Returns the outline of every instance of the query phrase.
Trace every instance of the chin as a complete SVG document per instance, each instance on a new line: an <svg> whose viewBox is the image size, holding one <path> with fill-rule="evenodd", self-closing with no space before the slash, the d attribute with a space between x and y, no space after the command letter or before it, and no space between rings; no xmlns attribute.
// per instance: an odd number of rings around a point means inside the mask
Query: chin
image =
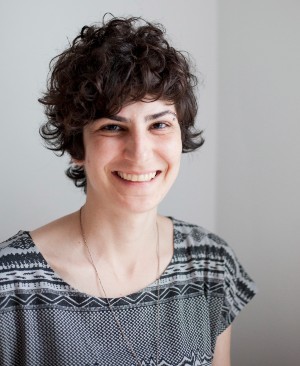
<svg viewBox="0 0 300 366"><path fill-rule="evenodd" d="M123 210L129 214L132 213L140 214L155 210L157 210L158 206L161 201L162 200L144 199L138 198L140 199L131 198L131 199L127 201L122 203L122 210Z"/></svg>

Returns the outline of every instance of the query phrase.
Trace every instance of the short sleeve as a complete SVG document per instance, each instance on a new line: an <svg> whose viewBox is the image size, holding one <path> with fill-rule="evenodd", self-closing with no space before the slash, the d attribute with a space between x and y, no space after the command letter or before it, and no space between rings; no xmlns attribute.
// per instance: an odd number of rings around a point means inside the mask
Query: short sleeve
<svg viewBox="0 0 300 366"><path fill-rule="evenodd" d="M257 288L255 283L250 277L238 260L232 249L226 245L224 248L224 281L223 286L224 296L219 327L218 334L222 333L233 321L239 313L255 295L257 291Z"/></svg>

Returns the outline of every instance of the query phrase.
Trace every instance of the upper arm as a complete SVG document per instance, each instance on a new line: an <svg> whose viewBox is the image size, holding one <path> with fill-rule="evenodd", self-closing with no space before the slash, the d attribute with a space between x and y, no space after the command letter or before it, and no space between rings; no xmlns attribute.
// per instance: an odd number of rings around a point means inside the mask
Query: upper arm
<svg viewBox="0 0 300 366"><path fill-rule="evenodd" d="M232 326L228 326L217 338L214 355L213 362L212 366L230 366L231 364L230 354L231 338L231 330Z"/></svg>

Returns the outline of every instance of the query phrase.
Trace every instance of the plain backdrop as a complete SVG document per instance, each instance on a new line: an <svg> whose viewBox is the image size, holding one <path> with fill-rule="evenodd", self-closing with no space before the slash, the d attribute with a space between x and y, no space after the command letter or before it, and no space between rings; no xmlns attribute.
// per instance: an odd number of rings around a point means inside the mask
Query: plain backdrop
<svg viewBox="0 0 300 366"><path fill-rule="evenodd" d="M242 312L233 333L233 355L234 365L293 366L300 364L300 293L299 289L300 269L300 143L300 2L296 0L255 0L249 1L227 0L219 1L218 36L218 68L219 72L218 87L218 110L217 197L216 224L218 233L225 237L237 251L241 260L256 278L260 292L247 310Z"/></svg>
<svg viewBox="0 0 300 366"><path fill-rule="evenodd" d="M179 49L188 51L197 67L196 72L200 79L198 126L205 130L206 144L197 152L183 156L180 176L160 208L160 212L204 226L222 236L233 248L243 264L258 284L259 293L234 323L233 340L233 366L273 365L295 365L299 363L299 332L300 328L298 279L300 274L299 263L299 198L300 175L299 66L300 2L296 0L254 0L250 1L230 0L197 0L131 1L61 0L43 1L33 0L21 1L0 1L0 32L1 47L0 70L1 139L0 150L1 161L0 200L0 241L14 234L20 229L30 230L79 208L84 201L84 195L63 175L68 163L68 157L59 158L43 147L38 128L45 119L42 108L37 101L45 87L49 60L64 49L84 25L99 21L107 11L117 16L142 16L149 20L164 23L171 42Z"/></svg>

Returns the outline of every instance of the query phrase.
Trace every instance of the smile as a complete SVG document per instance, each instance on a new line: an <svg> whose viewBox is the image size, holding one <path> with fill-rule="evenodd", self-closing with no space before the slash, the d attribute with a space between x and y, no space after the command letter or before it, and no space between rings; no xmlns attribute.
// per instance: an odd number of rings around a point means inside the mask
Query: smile
<svg viewBox="0 0 300 366"><path fill-rule="evenodd" d="M137 182L148 182L155 178L155 176L160 172L158 171L157 171L145 174L128 174L123 172L117 171L116 174L123 179L128 181Z"/></svg>

